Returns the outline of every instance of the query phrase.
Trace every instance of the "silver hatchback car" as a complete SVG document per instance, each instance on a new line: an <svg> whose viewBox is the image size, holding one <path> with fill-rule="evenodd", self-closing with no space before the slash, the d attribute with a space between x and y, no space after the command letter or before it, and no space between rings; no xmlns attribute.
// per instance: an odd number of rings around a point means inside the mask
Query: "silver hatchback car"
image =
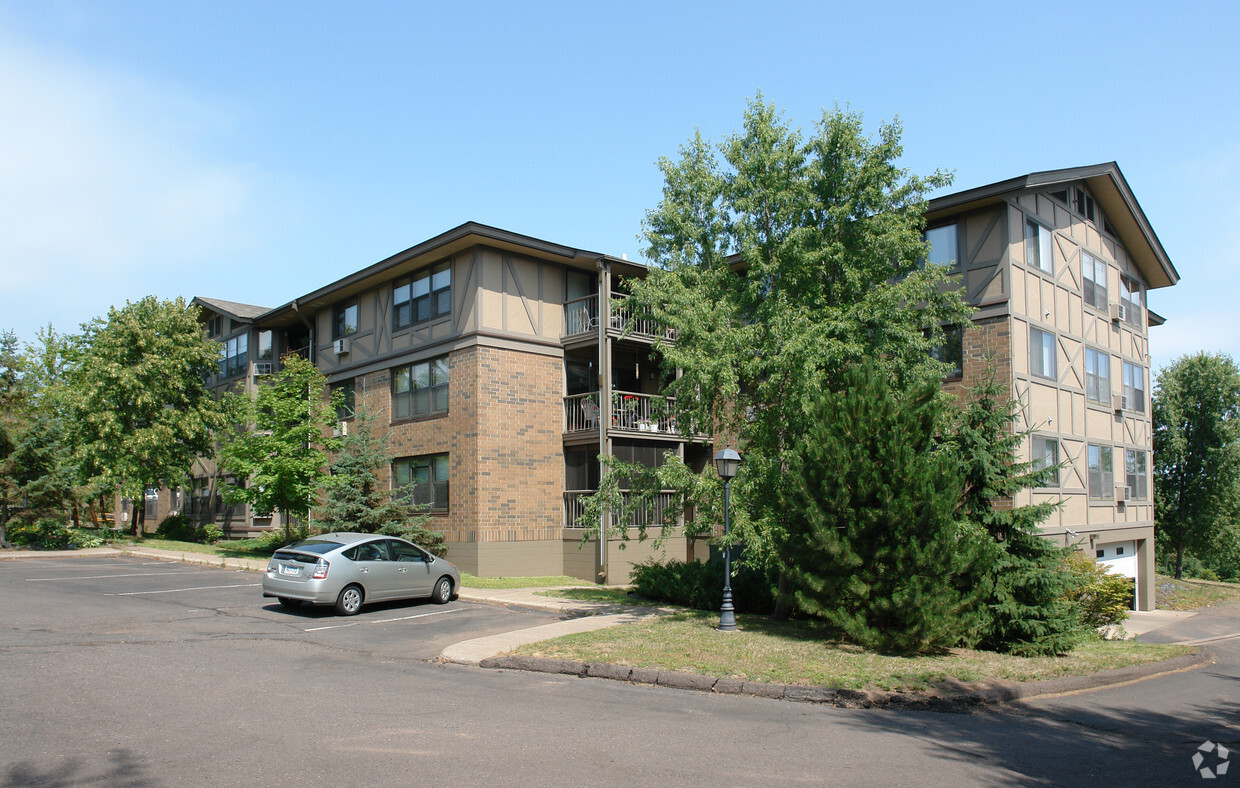
<svg viewBox="0 0 1240 788"><path fill-rule="evenodd" d="M456 597L460 586L460 573L454 565L403 539L377 534L355 533L330 533L316 536L277 550L268 565L262 584L264 597L276 597L284 607L295 608L304 602L321 605L333 605L341 615L355 615L365 603L410 598L427 597L441 605Z"/></svg>

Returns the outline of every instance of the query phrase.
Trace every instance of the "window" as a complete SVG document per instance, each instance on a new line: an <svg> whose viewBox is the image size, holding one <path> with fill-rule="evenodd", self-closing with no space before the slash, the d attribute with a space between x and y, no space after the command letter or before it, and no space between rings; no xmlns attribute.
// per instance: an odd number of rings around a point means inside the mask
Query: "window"
<svg viewBox="0 0 1240 788"><path fill-rule="evenodd" d="M948 267L956 267L959 263L957 250L958 244L957 225L953 224L926 230L925 239L930 246L930 251L925 261L931 264L942 265Z"/></svg>
<svg viewBox="0 0 1240 788"><path fill-rule="evenodd" d="M1025 228L1025 261L1027 266L1041 270L1048 273L1054 273L1052 250L1052 237L1050 229L1030 219L1026 219Z"/></svg>
<svg viewBox="0 0 1240 788"><path fill-rule="evenodd" d="M258 350L257 359L271 361L273 354L272 335L272 331L268 330L263 330L258 332Z"/></svg>
<svg viewBox="0 0 1240 788"><path fill-rule="evenodd" d="M1057 379L1057 359L1055 335L1037 328L1030 327L1030 370L1031 374L1051 379Z"/></svg>
<svg viewBox="0 0 1240 788"><path fill-rule="evenodd" d="M1110 407L1111 403L1111 388L1109 379L1110 369L1110 356L1103 352L1090 348L1085 349L1085 367L1086 397L1088 401Z"/></svg>
<svg viewBox="0 0 1240 788"><path fill-rule="evenodd" d="M1116 548L1116 556L1119 556L1124 554L1124 547L1121 546Z"/></svg>
<svg viewBox="0 0 1240 788"><path fill-rule="evenodd" d="M206 333L208 338L213 338L223 334L223 317L218 315L209 319L206 324Z"/></svg>
<svg viewBox="0 0 1240 788"><path fill-rule="evenodd" d="M396 368L392 372L393 420L399 420L448 411L449 362L446 356L428 361Z"/></svg>
<svg viewBox="0 0 1240 788"><path fill-rule="evenodd" d="M355 414L355 379L348 380L339 382L331 385L331 390L333 394L337 391L342 392L343 398L343 403L336 413L338 422L353 418Z"/></svg>
<svg viewBox="0 0 1240 788"><path fill-rule="evenodd" d="M451 313L451 263L446 261L393 283L393 329L399 330L433 318Z"/></svg>
<svg viewBox="0 0 1240 788"><path fill-rule="evenodd" d="M1145 369L1141 366L1124 361L1123 366L1123 394L1127 399L1127 408L1141 413L1145 413Z"/></svg>
<svg viewBox="0 0 1240 788"><path fill-rule="evenodd" d="M1096 207L1094 198L1083 189L1075 186L1072 190L1072 206L1076 212L1092 222L1096 222Z"/></svg>
<svg viewBox="0 0 1240 788"><path fill-rule="evenodd" d="M1107 295L1107 265L1102 261L1086 252L1082 251L1081 256L1083 291L1083 297L1086 303L1097 308L1106 310L1108 304Z"/></svg>
<svg viewBox="0 0 1240 788"><path fill-rule="evenodd" d="M228 377L242 374L248 370L248 334L244 334L231 338L221 344L220 376Z"/></svg>
<svg viewBox="0 0 1240 788"><path fill-rule="evenodd" d="M1033 470L1040 471L1050 469L1047 473L1044 482L1041 486L1048 487L1059 487L1059 444L1057 438L1034 436L1032 440L1032 454Z"/></svg>
<svg viewBox="0 0 1240 788"><path fill-rule="evenodd" d="M433 512L447 512L449 508L449 455L445 453L420 457L403 458L393 461L393 489L399 492L404 499L417 505L426 506Z"/></svg>
<svg viewBox="0 0 1240 788"><path fill-rule="evenodd" d="M358 331L358 304L355 300L349 303L335 305L333 312L333 320L332 339L338 339L346 337Z"/></svg>
<svg viewBox="0 0 1240 788"><path fill-rule="evenodd" d="M1107 500L1113 498L1113 456L1111 447L1088 445L1087 449L1088 475L1088 497L1092 500Z"/></svg>
<svg viewBox="0 0 1240 788"><path fill-rule="evenodd" d="M1149 496L1147 465L1147 456L1145 451L1125 449L1125 470L1126 478L1125 483L1128 488L1129 497L1136 500L1147 500Z"/></svg>
<svg viewBox="0 0 1240 788"><path fill-rule="evenodd" d="M930 353L931 357L938 361L948 364L951 368L946 372L946 377L961 377L963 373L963 332L961 326L957 325L943 327L944 339L942 344L932 347Z"/></svg>
<svg viewBox="0 0 1240 788"><path fill-rule="evenodd" d="M1100 559L1104 558L1105 554L1105 549L1096 549L1096 559Z"/></svg>
<svg viewBox="0 0 1240 788"><path fill-rule="evenodd" d="M1142 304L1141 284L1131 277L1120 276L1120 302L1125 311L1124 322L1137 327L1142 327L1144 323L1144 310Z"/></svg>

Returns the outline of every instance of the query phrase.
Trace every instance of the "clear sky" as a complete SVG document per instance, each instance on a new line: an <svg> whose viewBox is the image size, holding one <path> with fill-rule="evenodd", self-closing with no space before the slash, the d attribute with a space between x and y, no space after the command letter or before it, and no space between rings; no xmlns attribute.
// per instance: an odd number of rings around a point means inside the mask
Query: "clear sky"
<svg viewBox="0 0 1240 788"><path fill-rule="evenodd" d="M809 129L837 101L865 114L869 128L898 115L904 125L905 165L919 173L954 169L956 191L1041 170L1117 161L1182 278L1179 286L1151 293L1150 306L1169 320L1153 332L1154 366L1199 349L1240 357L1237 261L1240 221L1240 2L1015 3L833 2L490 3L342 2L0 0L0 325L28 341L47 322L64 331L146 294L206 296L274 307L470 219L588 250L641 259L640 220L660 197L659 156L673 156L696 129L715 141L738 128L746 101L760 90L795 124Z"/></svg>

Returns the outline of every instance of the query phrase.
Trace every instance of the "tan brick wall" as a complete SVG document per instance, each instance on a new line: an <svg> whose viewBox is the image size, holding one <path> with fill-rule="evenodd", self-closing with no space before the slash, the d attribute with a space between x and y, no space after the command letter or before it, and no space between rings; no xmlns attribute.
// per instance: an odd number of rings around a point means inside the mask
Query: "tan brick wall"
<svg viewBox="0 0 1240 788"><path fill-rule="evenodd" d="M477 345L449 354L449 408L446 414L392 424L391 370L370 373L357 382L357 400L376 416L376 427L388 430L388 451L396 457L449 453L449 514L432 516L431 527L443 533L449 548L448 557L466 571L487 573L486 565L506 571L517 556L526 556L531 569L523 574L562 573L560 550L564 466L562 449L563 407L563 366L560 358ZM520 543L537 542L540 548L498 552L477 547L479 543Z"/></svg>

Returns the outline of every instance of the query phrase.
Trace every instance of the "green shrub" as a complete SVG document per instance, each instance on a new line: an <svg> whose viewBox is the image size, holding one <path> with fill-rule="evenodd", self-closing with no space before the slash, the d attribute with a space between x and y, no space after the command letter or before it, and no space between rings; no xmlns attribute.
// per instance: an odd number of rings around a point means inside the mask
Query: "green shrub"
<svg viewBox="0 0 1240 788"><path fill-rule="evenodd" d="M177 541L196 542L200 539L198 530L188 517L182 514L173 514L166 517L159 525L155 535L165 539Z"/></svg>
<svg viewBox="0 0 1240 788"><path fill-rule="evenodd" d="M1078 582L1077 588L1070 594L1070 600L1079 607L1083 622L1088 627L1097 628L1120 623L1128 617L1133 596L1133 581L1129 578L1108 573L1105 565L1096 562L1083 552L1074 552L1067 557L1069 569L1076 575Z"/></svg>
<svg viewBox="0 0 1240 788"><path fill-rule="evenodd" d="M200 532L202 541L206 544L213 544L223 539L223 532L221 527L214 523L206 523L201 527Z"/></svg>
<svg viewBox="0 0 1240 788"><path fill-rule="evenodd" d="M633 567L632 578L635 593L649 599L702 610L717 610L721 607L724 571L722 559L715 559L705 562L675 560L662 563L652 560ZM766 574L750 567L734 565L731 585L734 607L739 612L770 613L774 605L774 584Z"/></svg>
<svg viewBox="0 0 1240 788"><path fill-rule="evenodd" d="M74 549L80 549L102 547L106 540L101 536L94 532L80 529L70 529L69 538L69 546Z"/></svg>

